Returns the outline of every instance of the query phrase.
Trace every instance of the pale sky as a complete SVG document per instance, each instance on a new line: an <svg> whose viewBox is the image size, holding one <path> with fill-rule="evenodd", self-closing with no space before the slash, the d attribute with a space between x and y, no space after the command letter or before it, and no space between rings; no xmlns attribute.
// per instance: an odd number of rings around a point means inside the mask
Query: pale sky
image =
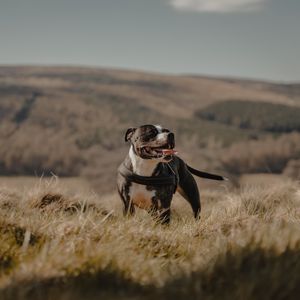
<svg viewBox="0 0 300 300"><path fill-rule="evenodd" d="M144 70L154 72L240 77L281 81L300 82L300 0L46 0L0 0L0 64L69 65L80 65Z"/></svg>

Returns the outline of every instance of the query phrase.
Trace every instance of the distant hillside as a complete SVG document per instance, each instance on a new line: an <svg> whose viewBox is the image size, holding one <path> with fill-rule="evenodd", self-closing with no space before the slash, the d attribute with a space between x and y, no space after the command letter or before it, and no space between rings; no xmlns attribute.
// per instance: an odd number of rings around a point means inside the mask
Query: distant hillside
<svg viewBox="0 0 300 300"><path fill-rule="evenodd" d="M94 180L94 184L100 191L110 191L113 187L116 168L128 150L123 138L124 132L128 127L146 123L158 123L175 130L177 145L182 157L204 169L222 169L218 156L222 155L223 148L239 142L254 139L264 139L268 134L259 128L242 128L231 123L224 124L198 118L195 112L214 104L228 100L254 102L256 106L261 102L278 104L297 109L300 105L300 91L299 84L275 84L253 81L192 76L176 76L119 70L69 67L0 67L0 116L1 120L0 135L0 175L47 175L53 172L61 176L84 176Z"/></svg>
<svg viewBox="0 0 300 300"><path fill-rule="evenodd" d="M236 126L243 129L253 129L278 133L290 132L295 131L300 131L300 107L294 107L281 104L277 104L261 102L252 102L232 100L228 100L212 104L196 112L196 116L206 120L219 122L224 124Z"/></svg>

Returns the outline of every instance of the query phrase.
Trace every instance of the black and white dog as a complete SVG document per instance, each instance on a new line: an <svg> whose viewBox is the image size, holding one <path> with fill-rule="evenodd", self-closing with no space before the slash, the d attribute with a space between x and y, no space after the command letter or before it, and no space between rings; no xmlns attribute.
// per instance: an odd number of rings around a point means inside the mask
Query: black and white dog
<svg viewBox="0 0 300 300"><path fill-rule="evenodd" d="M170 219L170 207L173 194L177 191L189 202L193 210L195 218L199 218L201 209L200 201L200 197L197 185L191 173L197 176L217 180L225 180L222 176L210 174L196 170L187 165L183 160L176 155L177 152L174 150L175 142L174 134L167 129L157 125L144 125L138 128L129 128L125 135L125 141L131 141L129 153L118 169L117 185L119 194L124 204L124 212L126 215L135 213L135 206L147 210L159 218L162 223L169 223Z"/></svg>

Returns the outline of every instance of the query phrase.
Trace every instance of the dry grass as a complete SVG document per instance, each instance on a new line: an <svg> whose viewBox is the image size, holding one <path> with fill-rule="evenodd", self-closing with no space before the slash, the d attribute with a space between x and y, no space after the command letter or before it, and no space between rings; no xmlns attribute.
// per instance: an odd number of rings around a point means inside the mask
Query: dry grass
<svg viewBox="0 0 300 300"><path fill-rule="evenodd" d="M33 189L23 193L9 189L0 190L0 299L7 299L114 299L174 299L289 299L295 299L300 291L300 191L298 184L291 182L268 187L219 192L205 189L202 194L203 211L201 222L193 221L191 209L179 196L174 200L172 221L170 226L157 225L145 212L141 211L133 218L125 219L121 214L120 200L114 195L100 199L94 194L72 195L58 187L54 180L43 182Z"/></svg>

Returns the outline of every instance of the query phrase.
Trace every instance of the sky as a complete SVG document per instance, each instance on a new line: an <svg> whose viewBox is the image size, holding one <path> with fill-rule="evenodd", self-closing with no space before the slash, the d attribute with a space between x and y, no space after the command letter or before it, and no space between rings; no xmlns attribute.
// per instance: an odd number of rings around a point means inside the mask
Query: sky
<svg viewBox="0 0 300 300"><path fill-rule="evenodd" d="M141 70L174 74L194 74L214 76L226 76L268 80L282 82L300 82L300 0L83 0L0 0L0 65L79 65Z"/></svg>

